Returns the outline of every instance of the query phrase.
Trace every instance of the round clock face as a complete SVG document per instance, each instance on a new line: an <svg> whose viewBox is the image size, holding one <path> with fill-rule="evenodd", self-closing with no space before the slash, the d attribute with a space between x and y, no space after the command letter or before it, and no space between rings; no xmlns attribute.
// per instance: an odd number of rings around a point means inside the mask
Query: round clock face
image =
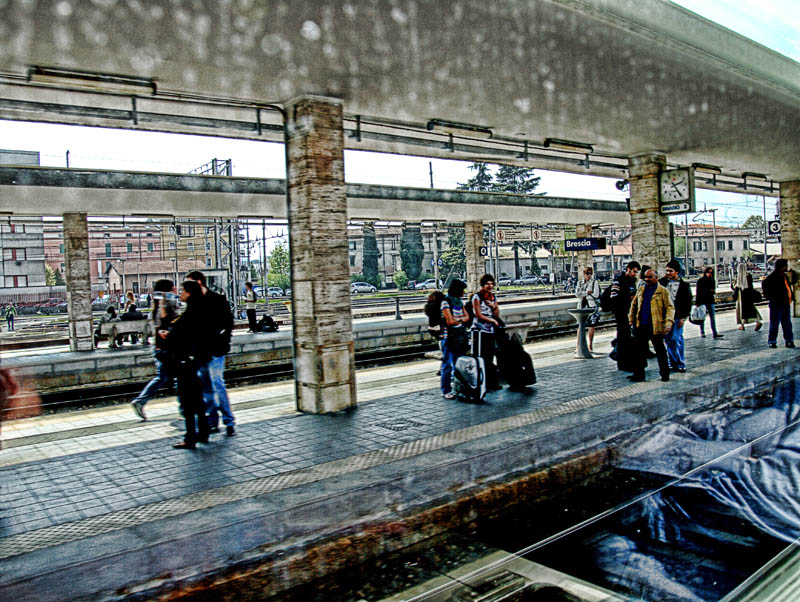
<svg viewBox="0 0 800 602"><path fill-rule="evenodd" d="M690 199L690 180L688 170L679 169L662 172L660 179L661 196L663 201L673 202L678 201L684 201Z"/></svg>

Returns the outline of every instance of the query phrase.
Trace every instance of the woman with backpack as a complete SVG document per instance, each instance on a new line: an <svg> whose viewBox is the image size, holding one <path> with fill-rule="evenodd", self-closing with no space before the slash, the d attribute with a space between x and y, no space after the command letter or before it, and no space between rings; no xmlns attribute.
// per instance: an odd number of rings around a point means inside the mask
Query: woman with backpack
<svg viewBox="0 0 800 602"><path fill-rule="evenodd" d="M455 361L461 356L467 353L469 345L467 327L470 318L464 308L462 297L466 289L466 282L456 279L450 283L447 296L442 299L440 306L441 318L444 324L441 343L442 359L440 387L444 398L452 400L455 396L452 390L452 378Z"/></svg>

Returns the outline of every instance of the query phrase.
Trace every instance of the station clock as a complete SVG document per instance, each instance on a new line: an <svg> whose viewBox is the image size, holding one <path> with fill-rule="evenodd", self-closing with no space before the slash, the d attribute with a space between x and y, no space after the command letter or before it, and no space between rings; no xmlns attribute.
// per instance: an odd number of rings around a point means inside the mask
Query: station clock
<svg viewBox="0 0 800 602"><path fill-rule="evenodd" d="M694 169L688 167L662 171L659 176L659 190L661 213L683 213L693 211L695 206L695 192Z"/></svg>

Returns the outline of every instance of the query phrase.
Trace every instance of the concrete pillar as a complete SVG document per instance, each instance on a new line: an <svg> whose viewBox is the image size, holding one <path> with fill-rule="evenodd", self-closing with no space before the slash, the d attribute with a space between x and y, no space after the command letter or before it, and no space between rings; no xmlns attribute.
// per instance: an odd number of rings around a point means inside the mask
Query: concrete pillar
<svg viewBox="0 0 800 602"><path fill-rule="evenodd" d="M578 271L578 276L579 282L583 277L583 270L587 267L594 267L593 258L593 251L590 250L586 251L576 251ZM576 224L576 238L591 238L593 231L591 224Z"/></svg>
<svg viewBox="0 0 800 602"><path fill-rule="evenodd" d="M481 277L485 272L485 258L480 255L480 249L484 246L483 229L483 221L471 221L464 223L466 248L466 272L467 292L470 293L477 291L479 287L479 281Z"/></svg>
<svg viewBox="0 0 800 602"><path fill-rule="evenodd" d="M65 273L69 327L70 351L90 351L94 349L91 303L92 299L89 254L89 239L86 213L64 213L63 218L63 238L65 254Z"/></svg>
<svg viewBox="0 0 800 602"><path fill-rule="evenodd" d="M662 277L665 264L671 259L670 252L669 224L668 217L659 213L659 174L665 167L666 157L660 154L648 153L631 157L629 161L630 207L632 232L633 258L642 264L652 266Z"/></svg>
<svg viewBox="0 0 800 602"><path fill-rule="evenodd" d="M800 180L780 183L780 204L781 226L782 257L788 260L789 268L800 274ZM797 298L800 288L800 283L794 282L795 291L794 316L800 318L800 303ZM765 244L765 263L767 259L766 254L766 241Z"/></svg>
<svg viewBox="0 0 800 602"><path fill-rule="evenodd" d="M356 385L349 284L349 258L347 232L346 195L344 172L342 103L336 99L308 95L290 102L287 107L287 142L289 203L288 212L292 280L296 402L298 411L313 413L329 413L356 406Z"/></svg>

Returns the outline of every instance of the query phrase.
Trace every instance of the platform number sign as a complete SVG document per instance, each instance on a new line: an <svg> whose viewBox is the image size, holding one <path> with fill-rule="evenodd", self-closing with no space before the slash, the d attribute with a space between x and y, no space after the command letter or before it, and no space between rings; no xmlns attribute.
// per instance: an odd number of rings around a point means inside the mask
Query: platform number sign
<svg viewBox="0 0 800 602"><path fill-rule="evenodd" d="M768 232L769 236L778 237L781 235L781 223L778 219L774 221L768 221Z"/></svg>

